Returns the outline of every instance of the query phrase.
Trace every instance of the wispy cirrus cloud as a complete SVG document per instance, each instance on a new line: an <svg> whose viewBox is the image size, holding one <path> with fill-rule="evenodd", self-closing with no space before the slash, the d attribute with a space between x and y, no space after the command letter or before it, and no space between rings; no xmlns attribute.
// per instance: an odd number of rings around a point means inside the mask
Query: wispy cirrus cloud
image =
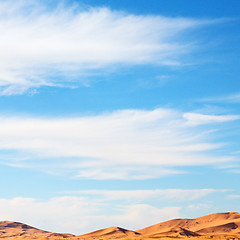
<svg viewBox="0 0 240 240"><path fill-rule="evenodd" d="M127 201L125 202L131 201L135 201L135 203L140 203L148 199L161 199L167 201L171 200L176 202L187 201L192 201L201 198L210 194L222 192L226 192L229 190L221 189L153 189L155 190L149 190L91 190L71 191L67 193L72 194L77 194L83 196L95 196L99 199L103 199L107 202L108 201L121 200L122 202Z"/></svg>
<svg viewBox="0 0 240 240"><path fill-rule="evenodd" d="M123 12L114 11L108 8L94 7L68 6L63 3L49 7L44 2L28 1L0 1L0 53L0 90L1 95L21 94L30 89L45 86L63 86L70 82L75 84L84 83L80 76L98 71L103 71L112 66L127 66L143 64L176 65L182 65L184 55L190 53L193 49L192 43L182 38L181 34L201 26L208 25L217 21L215 20L204 20L185 18L173 18L161 16L155 16L135 15Z"/></svg>
<svg viewBox="0 0 240 240"><path fill-rule="evenodd" d="M240 195L230 195L227 197L234 199L240 199Z"/></svg>
<svg viewBox="0 0 240 240"><path fill-rule="evenodd" d="M187 166L214 165L233 161L237 158L226 153L214 154L220 147L222 152L225 144L220 141L213 140L218 124L222 124L219 118L224 119L224 122L238 120L238 117L230 116L211 116L211 122L215 120L214 131L207 121L203 121L200 127L196 124L189 124L189 120L184 113L172 109L138 110L121 110L103 114L71 118L56 118L0 117L0 136L1 162L10 166L19 167L36 168L51 173L70 174L76 178L95 179L149 179L171 174L180 174L185 172L176 168ZM205 117L201 113L200 122ZM197 114L192 122L196 123L196 118ZM219 132L222 127L219 125Z"/></svg>
<svg viewBox="0 0 240 240"><path fill-rule="evenodd" d="M240 93L234 93L236 94L231 94L223 96L216 97L212 97L206 98L201 99L201 101L206 102L214 102L229 103L240 103Z"/></svg>
<svg viewBox="0 0 240 240"><path fill-rule="evenodd" d="M199 125L206 124L217 123L233 121L238 120L240 119L240 115L209 115L197 113L186 113L182 116L187 120L187 124L192 125Z"/></svg>

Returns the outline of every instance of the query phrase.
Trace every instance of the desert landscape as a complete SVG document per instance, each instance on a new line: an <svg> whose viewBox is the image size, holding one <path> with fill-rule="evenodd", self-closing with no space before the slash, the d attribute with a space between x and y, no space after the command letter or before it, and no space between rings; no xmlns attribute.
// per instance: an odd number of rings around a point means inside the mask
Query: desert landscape
<svg viewBox="0 0 240 240"><path fill-rule="evenodd" d="M55 233L41 230L23 223L7 221L0 221L0 238L9 239L17 239L21 238L30 239L62 239L89 240L120 239L139 240L162 239L187 239L191 238L198 239L240 239L240 213L234 212L228 212L224 213L216 213L192 219L175 219L163 222L141 229L133 231L119 227L111 227L80 235L75 235L67 233Z"/></svg>
<svg viewBox="0 0 240 240"><path fill-rule="evenodd" d="M0 240L188 240L240 240L240 34L240 0L0 0L0 218Z"/></svg>

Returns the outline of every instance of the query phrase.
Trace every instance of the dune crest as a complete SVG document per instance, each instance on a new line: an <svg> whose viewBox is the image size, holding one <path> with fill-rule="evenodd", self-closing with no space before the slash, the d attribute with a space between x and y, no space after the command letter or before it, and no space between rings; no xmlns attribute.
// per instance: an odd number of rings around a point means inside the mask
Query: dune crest
<svg viewBox="0 0 240 240"><path fill-rule="evenodd" d="M55 233L42 230L36 228L22 223L9 221L0 221L0 238L49 238L53 237L62 238L67 238L75 236L71 234L59 233Z"/></svg>
<svg viewBox="0 0 240 240"><path fill-rule="evenodd" d="M157 235L161 235L172 236L172 229L177 228L184 229L193 233L197 236L206 236L227 235L231 235L235 236L236 235L240 236L240 213L234 212L229 212L225 213L217 213L211 214L193 219L177 219L171 220L153 225L136 231L145 236ZM182 235L180 230L178 235Z"/></svg>
<svg viewBox="0 0 240 240"><path fill-rule="evenodd" d="M65 233L57 233L41 230L25 224L17 222L4 221L0 222L0 238L32 238L30 239L39 238L67 238L84 240L101 239L128 239L147 238L178 237L228 237L235 237L240 238L240 213L234 212L227 212L225 213L216 213L207 215L193 219L175 219L163 222L141 229L134 231L119 227L111 227L76 236Z"/></svg>
<svg viewBox="0 0 240 240"><path fill-rule="evenodd" d="M76 237L87 238L95 238L100 237L115 238L119 238L135 236L141 235L140 234L134 231L133 231L118 227L110 227L108 228L102 229L92 232L78 236Z"/></svg>
<svg viewBox="0 0 240 240"><path fill-rule="evenodd" d="M240 213L234 212L227 212L225 213L216 213L207 215L193 219L175 219L163 222L141 229L134 231L129 230L117 227L112 227L103 229L86 234L77 236L78 238L89 239L114 239L126 237L136 237L138 236L143 237L147 237L160 238L164 236L173 237L199 237L203 236L207 237L214 236L219 236L228 237L226 236L240 237Z"/></svg>

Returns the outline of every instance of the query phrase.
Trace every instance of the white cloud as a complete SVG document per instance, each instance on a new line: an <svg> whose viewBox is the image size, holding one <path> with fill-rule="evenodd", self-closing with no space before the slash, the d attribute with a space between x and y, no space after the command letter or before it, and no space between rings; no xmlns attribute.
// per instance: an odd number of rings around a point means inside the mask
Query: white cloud
<svg viewBox="0 0 240 240"><path fill-rule="evenodd" d="M222 100L224 100L228 102L236 103L240 103L240 93L236 94L234 94L229 96Z"/></svg>
<svg viewBox="0 0 240 240"><path fill-rule="evenodd" d="M40 201L30 198L26 198L0 199L0 220L9 220L22 222L44 230L59 232L66 232L76 234L82 234L102 228L113 226L120 226L135 229L143 227L165 220L177 217L179 216L180 207L173 207L159 208L146 204L118 205L114 213L107 213L105 204L93 199L87 199L87 198L68 196L70 197L63 196L65 197L57 197L44 201ZM112 207L110 204L107 208L110 212ZM102 210L104 206L105 214Z"/></svg>
<svg viewBox="0 0 240 240"><path fill-rule="evenodd" d="M110 113L93 116L89 116L74 118L54 118L0 117L0 149L2 150L0 156L1 162L11 166L22 167L31 167L44 170L50 173L59 173L68 174L80 178L105 179L141 179L154 178L170 174L184 173L183 171L174 169L173 167L200 165L212 165L231 161L235 160L234 156L228 156L223 154L214 156L214 151L221 147L223 149L224 144L213 143L208 140L209 136L213 142L214 133L205 128L205 130L192 126L188 126L186 119L182 113L172 110L166 109L156 109L152 111L134 110L123 110ZM226 116L225 120L232 120L232 116L228 117Z"/></svg>
<svg viewBox="0 0 240 240"><path fill-rule="evenodd" d="M63 4L53 7L48 7L42 3L34 1L12 1L0 1L0 53L0 86L2 95L20 94L31 88L36 88L42 86L54 86L63 85L67 82L72 82L78 79L81 83L81 76L108 68L113 65L157 64L164 65L180 65L182 61L182 56L192 51L193 46L180 36L182 32L217 22L213 20L204 20L181 18L174 18L159 16L153 16L135 15L111 10L107 8L82 8L77 5L68 7Z"/></svg>
<svg viewBox="0 0 240 240"><path fill-rule="evenodd" d="M194 201L211 194L223 193L227 190L207 189L158 189L154 190L121 190L117 191L105 190L95 190L68 192L62 193L66 196L61 196L43 200L31 198L18 197L10 199L0 198L0 220L19 221L41 229L57 232L66 232L76 234L82 234L102 228L114 226L124 227L128 229L135 230L164 221L181 217L181 212L183 208L182 203L193 203L187 208L194 211L196 207Z"/></svg>
<svg viewBox="0 0 240 240"><path fill-rule="evenodd" d="M234 199L240 199L240 195L230 195L227 197Z"/></svg>
<svg viewBox="0 0 240 240"><path fill-rule="evenodd" d="M236 94L227 95L218 97L215 97L205 98L200 101L209 102L219 102L234 103L240 103L240 93L236 93Z"/></svg>
<svg viewBox="0 0 240 240"><path fill-rule="evenodd" d="M86 216L90 216L93 212L97 211L97 207L93 203L89 205L88 201L80 197L59 197L50 199L46 201L37 201L36 199L28 198L19 198L7 199L0 199L0 218L3 220L7 220L23 222L33 226L44 230L60 232L73 232L78 233L89 226L89 222L83 218Z"/></svg>
<svg viewBox="0 0 240 240"><path fill-rule="evenodd" d="M178 218L180 217L180 213L181 207L165 207L160 209L147 204L137 204L135 205L129 206L124 209L125 213L121 216L117 216L117 218L121 226L128 228L128 226L133 226L132 230L137 230L160 222L165 221L172 219Z"/></svg>
<svg viewBox="0 0 240 240"><path fill-rule="evenodd" d="M240 172L240 165L238 164L223 164L223 165L219 167L219 169L223 169L227 171L229 173L239 174ZM233 152L235 153L231 153L234 154L240 154L236 152Z"/></svg>
<svg viewBox="0 0 240 240"><path fill-rule="evenodd" d="M200 210L210 210L214 207L210 204L202 203L199 203L195 204L190 204L188 207L189 209L193 211Z"/></svg>
<svg viewBox="0 0 240 240"><path fill-rule="evenodd" d="M22 222L44 230L59 232L67 232L75 234L82 234L102 228L113 226L119 226L129 229L136 230L160 222L181 217L180 211L183 208L179 206L171 206L169 200L181 201L186 202L193 201L214 193L223 192L227 190L203 189L157 189L155 190L129 190L121 191L99 190L68 192L72 195L51 198L46 200L40 200L32 198L28 198L20 197L9 199L0 198L0 220L6 220Z"/></svg>
<svg viewBox="0 0 240 240"><path fill-rule="evenodd" d="M240 174L240 169L233 169L228 171L231 173Z"/></svg>
<svg viewBox="0 0 240 240"><path fill-rule="evenodd" d="M196 113L186 113L182 116L187 120L187 124L190 125L197 125L206 124L215 123L226 122L238 120L240 119L240 116L238 115L208 115Z"/></svg>
<svg viewBox="0 0 240 240"><path fill-rule="evenodd" d="M186 173L185 171L172 169L165 167L157 167L153 168L152 166L146 166L146 164L144 164L145 166L138 165L138 167L134 166L126 166L128 167L123 166L119 167L119 166L115 167L111 165L110 166L96 167L89 166L87 169L83 167L78 172L74 177L74 178L79 179L83 178L101 180L113 179L126 180L135 180L152 179L166 176L167 175L171 175L182 174Z"/></svg>
<svg viewBox="0 0 240 240"><path fill-rule="evenodd" d="M118 191L112 190L91 190L71 191L68 193L73 194L79 194L83 196L94 196L100 199L104 199L105 202L116 200L121 200L121 202L135 201L135 203L141 203L145 200L150 199L154 200L155 199L159 199L167 201L171 200L172 201L192 201L201 198L210 194L220 192L225 192L229 190L221 189L156 189L154 190L116 190Z"/></svg>

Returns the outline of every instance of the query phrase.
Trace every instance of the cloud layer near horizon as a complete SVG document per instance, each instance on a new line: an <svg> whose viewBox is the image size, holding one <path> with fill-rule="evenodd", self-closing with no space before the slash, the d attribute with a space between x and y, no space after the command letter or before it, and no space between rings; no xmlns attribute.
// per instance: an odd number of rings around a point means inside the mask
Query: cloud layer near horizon
<svg viewBox="0 0 240 240"><path fill-rule="evenodd" d="M84 84L83 76L106 70L110 71L111 67L117 64L121 66L141 64L180 65L184 62L182 56L191 52L193 47L192 43L181 37L183 32L216 22L215 20L202 20L186 18L173 18L161 16L151 16L135 15L116 11L106 8L84 8L77 5L71 6L60 4L53 7L48 7L42 3L34 1L13 1L0 1L0 75L0 95L20 94L30 89L45 86L65 86L69 84L77 85Z"/></svg>
<svg viewBox="0 0 240 240"><path fill-rule="evenodd" d="M155 190L145 190L111 191L104 190L80 191L76 194L66 195L45 200L40 200L32 198L17 197L10 199L0 198L0 216L2 220L12 220L22 222L45 230L59 232L69 232L75 234L82 234L102 228L113 226L118 226L130 229L136 230L159 222L181 217L181 202L184 202L186 207L191 203L192 208L194 201L201 202L202 198L212 194L221 194L226 190L217 189L157 189ZM153 199L157 199L157 205L150 203ZM117 205L115 200L122 200ZM180 194L184 198L178 198Z"/></svg>
<svg viewBox="0 0 240 240"><path fill-rule="evenodd" d="M170 109L156 109L151 111L137 110L123 110L99 115L70 118L39 118L17 117L0 117L0 136L1 162L10 166L42 169L43 171L55 173L60 172L64 174L69 173L77 178L100 179L142 179L155 178L165 175L183 173L174 167L213 165L233 161L234 157L222 154L220 156L214 152L221 147L223 151L224 145L220 141L212 143L214 137L214 133L218 130L217 125L226 122L239 120L239 116L231 115L208 115L192 113L183 113Z"/></svg>

